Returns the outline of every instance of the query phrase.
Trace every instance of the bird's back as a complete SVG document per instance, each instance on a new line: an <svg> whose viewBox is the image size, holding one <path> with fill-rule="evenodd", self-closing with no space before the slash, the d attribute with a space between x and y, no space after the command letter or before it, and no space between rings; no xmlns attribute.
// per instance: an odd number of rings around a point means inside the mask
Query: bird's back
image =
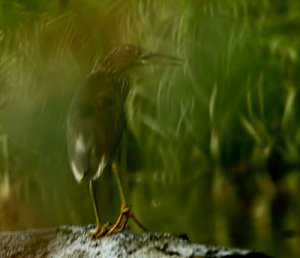
<svg viewBox="0 0 300 258"><path fill-rule="evenodd" d="M79 88L72 101L68 116L67 129L67 141L69 158L72 170L77 181L89 180L98 178L104 170L110 163L113 157L122 135L125 119L122 94L114 78L104 73L100 73L92 74L88 77L86 83Z"/></svg>

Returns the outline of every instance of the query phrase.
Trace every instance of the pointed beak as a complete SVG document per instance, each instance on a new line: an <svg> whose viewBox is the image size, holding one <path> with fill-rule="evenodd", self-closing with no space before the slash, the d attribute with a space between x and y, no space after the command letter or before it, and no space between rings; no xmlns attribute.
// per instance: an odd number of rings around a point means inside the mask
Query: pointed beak
<svg viewBox="0 0 300 258"><path fill-rule="evenodd" d="M178 66L183 64L183 60L179 58L157 53L148 53L150 54L143 55L140 60L140 63L145 65L150 64L154 64L169 65L173 65Z"/></svg>

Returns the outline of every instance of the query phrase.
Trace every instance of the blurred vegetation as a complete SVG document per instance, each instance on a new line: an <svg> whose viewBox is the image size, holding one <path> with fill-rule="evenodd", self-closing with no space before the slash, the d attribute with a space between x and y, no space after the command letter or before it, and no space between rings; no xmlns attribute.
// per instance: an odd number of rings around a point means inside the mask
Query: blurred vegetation
<svg viewBox="0 0 300 258"><path fill-rule="evenodd" d="M149 49L183 58L186 62L182 68L164 67L145 67L134 72L134 85L127 104L128 126L132 134L124 139L122 168L126 171L126 188L134 209L151 230L185 232L192 240L210 244L229 245L262 250L279 257L296 257L300 255L299 194L300 133L299 95L300 2L296 0L277 1L201 0L148 1L44 0L0 0L0 229L5 230L73 223L93 223L93 214L86 186L77 185L68 167L65 143L65 121L71 97L96 62L112 47L125 43L137 44ZM118 215L119 201L111 174L107 173L98 182L100 208L105 218L112 221Z"/></svg>

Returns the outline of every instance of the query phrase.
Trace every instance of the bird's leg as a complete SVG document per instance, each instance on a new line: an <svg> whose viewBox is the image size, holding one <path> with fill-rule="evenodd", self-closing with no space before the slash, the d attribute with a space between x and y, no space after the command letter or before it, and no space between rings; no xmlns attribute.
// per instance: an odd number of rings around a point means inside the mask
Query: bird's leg
<svg viewBox="0 0 300 258"><path fill-rule="evenodd" d="M119 172L119 171L115 162L112 165L112 172L114 173L116 181L120 196L121 200L121 211L119 216L116 222L108 232L108 234L110 234L123 231L125 229L129 219L132 218L133 220L142 230L147 231L147 230L137 218L133 212L132 212L131 208L127 203L120 177ZM122 225L122 222L122 221L124 217L124 221Z"/></svg>
<svg viewBox="0 0 300 258"><path fill-rule="evenodd" d="M96 226L95 230L89 231L89 235L90 233L93 237L98 238L104 235L108 232L108 228L107 226L102 224L102 221L99 212L98 203L97 205L96 195L92 180L90 180L89 183L89 191L92 199L92 203L96 221Z"/></svg>

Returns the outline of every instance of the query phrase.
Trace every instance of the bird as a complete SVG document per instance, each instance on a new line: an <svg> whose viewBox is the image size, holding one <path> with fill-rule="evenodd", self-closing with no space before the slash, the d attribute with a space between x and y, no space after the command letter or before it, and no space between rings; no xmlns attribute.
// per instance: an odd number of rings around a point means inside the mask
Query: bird
<svg viewBox="0 0 300 258"><path fill-rule="evenodd" d="M131 218L140 228L146 231L146 229L134 214L125 197L118 166L115 161L115 155L123 135L126 125L126 112L124 106L131 87L130 73L132 72L132 68L146 65L155 64L182 65L182 60L178 58L148 51L136 45L127 44L113 48L99 63L89 74L82 85L77 89L71 101L69 111L67 117L67 130L66 135L68 156L71 169L75 178L78 183L86 182L88 185L96 221L96 228L90 232L94 237L98 238L102 236L122 231L126 228L128 220ZM109 170L113 172L120 195L121 205L120 215L113 225L103 224L100 214L98 204L96 198L94 182L102 175L105 170Z"/></svg>

